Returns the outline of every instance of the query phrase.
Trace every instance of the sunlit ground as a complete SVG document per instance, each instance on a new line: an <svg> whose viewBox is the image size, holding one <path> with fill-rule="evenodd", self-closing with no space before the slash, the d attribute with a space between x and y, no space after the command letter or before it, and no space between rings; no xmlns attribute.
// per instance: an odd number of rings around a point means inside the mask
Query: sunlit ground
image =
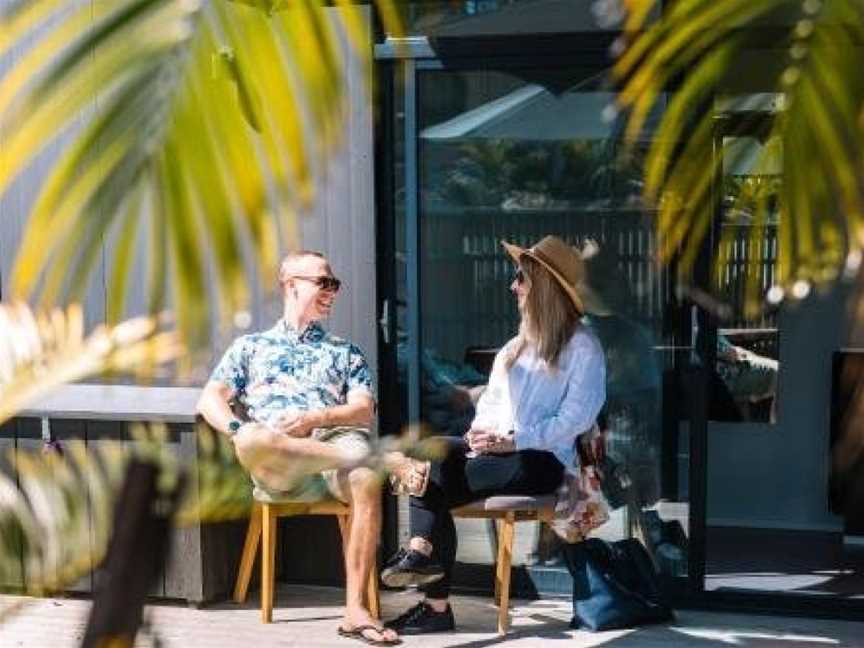
<svg viewBox="0 0 864 648"><path fill-rule="evenodd" d="M703 648L729 646L764 648L815 648L864 646L864 623L687 611L679 612L675 623L629 631L620 631L595 634L567 629L571 603L565 600L517 601L513 613L513 627L505 646L644 648ZM336 589L299 586L282 586L278 594L273 625L261 624L255 599L243 607L225 603L199 610L180 605L160 605L148 608L148 616L164 648L229 647L253 648L362 645L336 636L343 592ZM85 599L51 599L34 602L0 628L0 647L5 648L71 648L78 645L89 604ZM456 633L406 638L404 646L479 648L501 644L495 633L496 610L489 598L459 596L454 604L458 628ZM414 602L416 594L384 592L383 603L385 617L393 616ZM153 645L152 637L141 635L138 645L144 648Z"/></svg>

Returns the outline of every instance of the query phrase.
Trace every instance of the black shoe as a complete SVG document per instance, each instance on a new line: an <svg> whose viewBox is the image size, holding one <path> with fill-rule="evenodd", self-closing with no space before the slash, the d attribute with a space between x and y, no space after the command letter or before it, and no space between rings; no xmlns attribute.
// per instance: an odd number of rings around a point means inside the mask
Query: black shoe
<svg viewBox="0 0 864 648"><path fill-rule="evenodd" d="M420 602L395 619L384 623L385 627L393 629L401 635L417 635L431 633L453 631L455 624L452 609L449 604L445 612L435 612L431 606L424 601Z"/></svg>
<svg viewBox="0 0 864 648"><path fill-rule="evenodd" d="M411 585L418 586L434 582L444 577L444 571L440 564L418 551L401 549L386 563L381 575L381 579L384 584L390 587L405 587Z"/></svg>

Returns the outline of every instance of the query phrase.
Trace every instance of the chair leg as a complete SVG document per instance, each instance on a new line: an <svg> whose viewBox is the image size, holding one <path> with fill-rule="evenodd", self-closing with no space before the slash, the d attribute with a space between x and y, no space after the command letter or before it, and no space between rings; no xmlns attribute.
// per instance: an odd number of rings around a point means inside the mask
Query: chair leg
<svg viewBox="0 0 864 648"><path fill-rule="evenodd" d="M498 635L506 635L509 624L509 607L512 553L514 537L515 516L511 511L501 522L498 540L499 544L496 586L499 590L498 601L499 610L498 617Z"/></svg>
<svg viewBox="0 0 864 648"><path fill-rule="evenodd" d="M261 583L261 610L263 623L271 623L274 598L275 576L275 554L277 539L277 518L270 504L262 504L262 560Z"/></svg>
<svg viewBox="0 0 864 648"><path fill-rule="evenodd" d="M262 526L261 520L262 516L260 505L255 504L252 509L237 576L233 596L234 603L245 603L256 555L261 538Z"/></svg>
<svg viewBox="0 0 864 648"><path fill-rule="evenodd" d="M501 552L503 546L500 541L503 531L502 532L504 521L493 520L496 526L496 535L497 555L495 563L494 604L500 607L502 584L502 567Z"/></svg>

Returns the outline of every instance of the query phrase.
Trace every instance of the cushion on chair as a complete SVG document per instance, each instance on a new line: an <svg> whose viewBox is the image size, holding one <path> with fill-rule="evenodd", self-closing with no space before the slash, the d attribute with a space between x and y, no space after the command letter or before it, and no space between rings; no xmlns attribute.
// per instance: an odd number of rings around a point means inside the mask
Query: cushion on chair
<svg viewBox="0 0 864 648"><path fill-rule="evenodd" d="M458 508L459 510L467 512L472 511L481 511L492 512L499 511L503 512L514 511L533 511L543 509L553 508L556 501L556 497L553 493L548 495L534 496L513 495L509 496L494 496L481 500L476 501Z"/></svg>

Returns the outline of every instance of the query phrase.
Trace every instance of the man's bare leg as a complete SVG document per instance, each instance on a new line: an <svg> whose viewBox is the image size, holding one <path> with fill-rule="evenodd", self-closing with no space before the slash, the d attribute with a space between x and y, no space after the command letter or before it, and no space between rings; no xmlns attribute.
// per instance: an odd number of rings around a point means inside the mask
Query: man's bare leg
<svg viewBox="0 0 864 648"><path fill-rule="evenodd" d="M292 437L275 431L265 425L246 425L234 438L235 450L239 461L252 475L272 490L289 490L302 478L329 469L353 468L363 459L363 455L353 453L335 444L322 442L311 438Z"/></svg>
<svg viewBox="0 0 864 648"><path fill-rule="evenodd" d="M371 625L381 628L381 621L373 617L364 603L364 595L370 574L373 568L381 529L381 478L371 469L363 467L341 472L340 480L344 492L348 495L352 510L347 548L345 552L346 587L346 609L342 627L349 630L362 625ZM386 629L379 632L370 630L363 633L369 638L375 640L395 640L398 636L394 630Z"/></svg>

